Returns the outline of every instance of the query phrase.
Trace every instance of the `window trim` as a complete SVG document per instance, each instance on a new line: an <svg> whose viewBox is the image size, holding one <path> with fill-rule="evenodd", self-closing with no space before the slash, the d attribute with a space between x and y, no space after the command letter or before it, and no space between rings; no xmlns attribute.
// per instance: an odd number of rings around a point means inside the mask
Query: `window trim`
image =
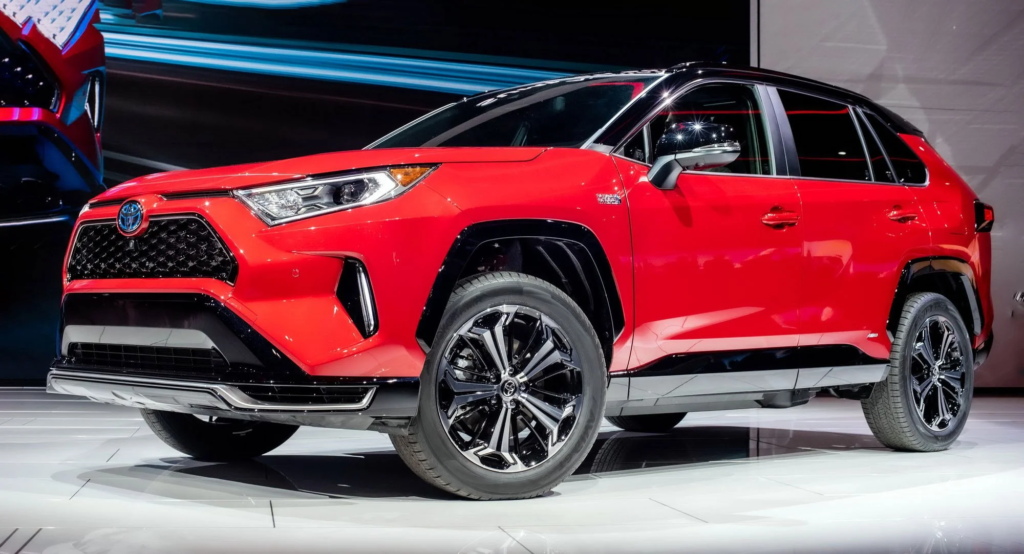
<svg viewBox="0 0 1024 554"><path fill-rule="evenodd" d="M645 132L645 146L648 159L652 156L653 137L650 133L649 124L664 108L683 96L702 86L718 84L735 84L751 88L759 104L759 108L762 113L761 119L765 130L765 140L768 146L772 172L768 174L759 174L737 173L719 174L700 171L682 171L681 174L734 176L768 178L789 177L783 173L786 159L778 157L778 150L773 142L782 135L776 135L776 122L769 114L773 109L772 101L765 97L768 87L762 83L748 80L723 78L710 78L691 81L649 111L639 123L617 144L611 149L610 154L631 162L651 167L654 161L640 162L623 154L623 147L640 132Z"/></svg>

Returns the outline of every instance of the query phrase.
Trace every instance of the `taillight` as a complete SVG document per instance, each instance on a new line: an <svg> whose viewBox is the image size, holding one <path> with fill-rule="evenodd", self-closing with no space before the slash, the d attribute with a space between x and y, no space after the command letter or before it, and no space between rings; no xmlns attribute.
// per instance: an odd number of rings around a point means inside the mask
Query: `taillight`
<svg viewBox="0 0 1024 554"><path fill-rule="evenodd" d="M984 203L979 200L975 200L975 208L976 230L978 232L990 232L994 224L994 211L993 207Z"/></svg>

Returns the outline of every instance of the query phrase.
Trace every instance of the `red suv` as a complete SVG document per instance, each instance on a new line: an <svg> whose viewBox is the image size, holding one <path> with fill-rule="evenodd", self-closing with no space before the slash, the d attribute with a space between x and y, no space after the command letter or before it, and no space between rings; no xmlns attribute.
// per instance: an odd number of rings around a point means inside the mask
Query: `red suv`
<svg viewBox="0 0 1024 554"><path fill-rule="evenodd" d="M439 109L359 151L324 154L285 161L153 175L128 182L95 198L81 217L67 255L59 356L49 376L49 390L141 408L148 424L169 446L202 460L228 460L261 455L282 444L301 424L388 432L401 458L421 477L446 491L481 500L543 495L577 468L593 444L604 416L627 431L665 432L691 411L802 405L817 393L860 400L871 429L883 444L900 450L931 451L947 448L962 430L971 406L973 374L991 345L990 236L993 214L909 122L862 96L824 84L775 72L688 63L668 70L583 75L482 94Z"/></svg>

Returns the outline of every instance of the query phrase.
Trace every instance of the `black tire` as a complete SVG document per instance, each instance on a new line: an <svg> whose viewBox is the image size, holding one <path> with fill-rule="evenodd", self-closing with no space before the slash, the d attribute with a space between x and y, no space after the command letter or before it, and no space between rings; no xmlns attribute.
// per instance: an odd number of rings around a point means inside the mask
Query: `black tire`
<svg viewBox="0 0 1024 554"><path fill-rule="evenodd" d="M935 293L917 293L909 296L904 306L893 344L888 374L885 380L875 385L870 396L861 403L869 426L877 439L885 446L902 451L927 452L947 449L962 432L970 410L973 393L974 363L969 334L957 310L947 298ZM942 378L919 377L927 366L923 356L924 342L917 343L926 324L934 326L937 320L942 327L944 321L949 323L959 356L958 363L962 368L961 386L962 394L954 394L956 387ZM957 400L956 416L948 421L942 419L938 402L945 402L947 413L952 413L947 399ZM943 387L941 392L931 385L922 397L917 391L933 381ZM925 407L924 414L917 408L921 405Z"/></svg>
<svg viewBox="0 0 1024 554"><path fill-rule="evenodd" d="M665 433L670 431L684 419L687 413L667 413L663 414L653 414L622 416L607 416L608 421L614 425L626 431L649 433Z"/></svg>
<svg viewBox="0 0 1024 554"><path fill-rule="evenodd" d="M154 433L167 445L184 454L201 461L224 462L248 459L268 453L286 442L297 431L298 426L274 423L222 418L214 418L213 422L206 418L189 414L141 409L143 418Z"/></svg>
<svg viewBox="0 0 1024 554"><path fill-rule="evenodd" d="M406 464L424 480L445 491L470 499L520 499L540 496L559 484L581 464L596 440L603 416L607 383L607 367L597 335L582 310L563 292L545 281L523 274L508 272L496 272L478 276L460 284L449 300L432 348L427 358L421 378L418 415L411 422L407 435L390 435L396 450ZM582 407L572 415L574 424L559 448L541 462L513 472L496 471L476 464L455 445L439 416L439 367L458 331L481 314L498 307L514 305L536 310L556 324L578 357L579 396ZM510 419L510 427L518 421Z"/></svg>

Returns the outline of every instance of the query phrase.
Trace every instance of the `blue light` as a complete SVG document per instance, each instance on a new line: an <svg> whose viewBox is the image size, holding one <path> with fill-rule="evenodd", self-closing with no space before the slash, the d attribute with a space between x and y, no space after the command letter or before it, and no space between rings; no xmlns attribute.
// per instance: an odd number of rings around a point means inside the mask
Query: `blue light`
<svg viewBox="0 0 1024 554"><path fill-rule="evenodd" d="M470 94L567 76L563 73L477 64L353 53L330 52L304 49L246 45L196 40L148 36L115 32L105 32L107 57L270 75L387 86L461 94Z"/></svg>

